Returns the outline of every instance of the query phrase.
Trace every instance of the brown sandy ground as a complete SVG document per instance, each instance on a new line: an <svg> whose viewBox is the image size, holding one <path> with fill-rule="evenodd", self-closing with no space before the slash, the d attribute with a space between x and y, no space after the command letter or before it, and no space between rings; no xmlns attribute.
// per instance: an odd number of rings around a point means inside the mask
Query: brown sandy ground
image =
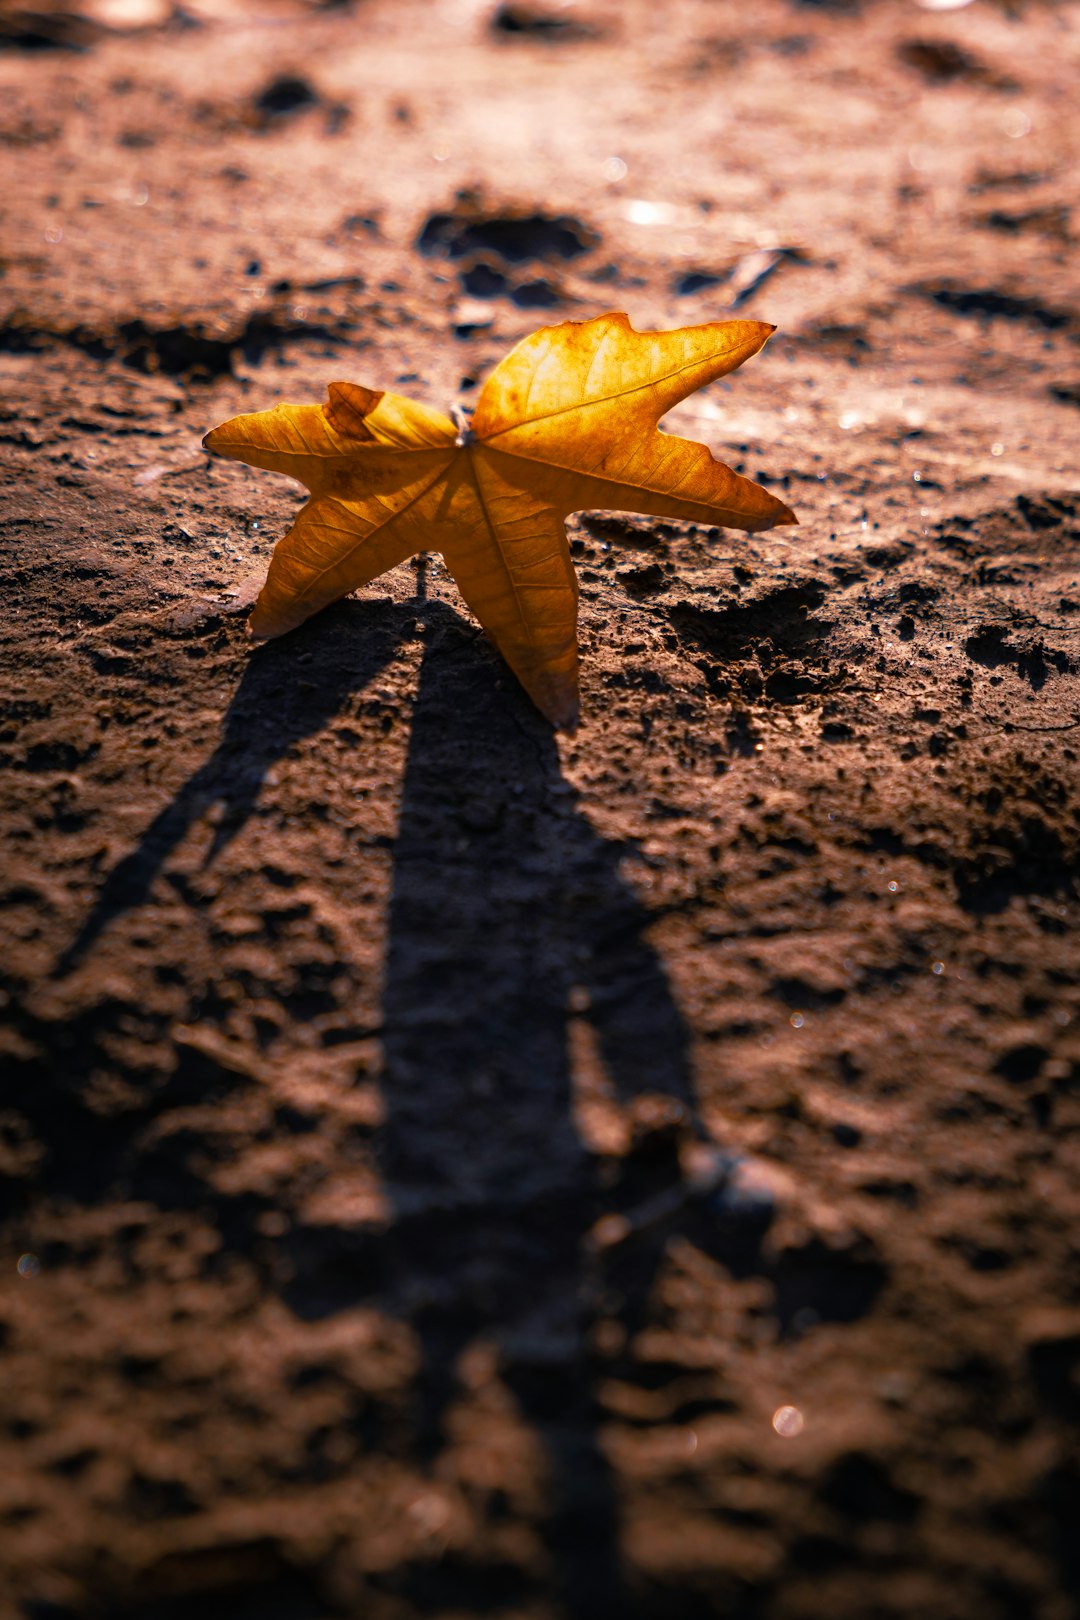
<svg viewBox="0 0 1080 1620"><path fill-rule="evenodd" d="M1076 8L727 2L527 4L75 1L0 8L3 679L0 1387L0 1613L4 1620L438 1620L624 1616L644 1620L1068 1620L1080 1612L1080 996L1076 940L1080 724ZM403 568L283 641L251 652L241 614L298 499L283 481L202 457L201 434L236 410L319 397L335 375L466 404L486 367L536 324L615 308L645 328L751 313L780 326L764 355L670 419L794 504L803 527L755 539L590 513L571 525L581 578L585 725L556 741L467 619L436 559Z"/></svg>

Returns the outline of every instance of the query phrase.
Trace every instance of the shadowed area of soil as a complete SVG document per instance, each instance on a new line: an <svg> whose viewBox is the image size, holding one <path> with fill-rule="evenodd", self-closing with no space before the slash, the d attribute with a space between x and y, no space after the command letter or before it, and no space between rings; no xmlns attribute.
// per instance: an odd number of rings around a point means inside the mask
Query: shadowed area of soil
<svg viewBox="0 0 1080 1620"><path fill-rule="evenodd" d="M7 166L0 272L0 560L7 607L0 626L0 1614L19 1620L431 1619L1068 1620L1080 1613L1080 1192L1080 978L1076 951L1080 721L1076 18L1070 6L864 4L568 3L80 0L64 8L0 4L0 136ZM752 315L779 327L763 354L666 421L793 505L801 527L753 537L596 511L569 521L581 592L582 729L556 739L469 618L437 556L419 557L281 640L253 650L243 619L301 496L284 480L202 454L202 434L235 412L321 398L336 377L468 408L487 369L535 326L620 309L641 329Z"/></svg>

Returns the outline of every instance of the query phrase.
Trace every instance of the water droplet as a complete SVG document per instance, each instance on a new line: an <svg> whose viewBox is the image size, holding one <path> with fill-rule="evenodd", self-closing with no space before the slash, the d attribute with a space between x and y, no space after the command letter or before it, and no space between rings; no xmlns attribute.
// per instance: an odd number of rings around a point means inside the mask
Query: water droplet
<svg viewBox="0 0 1080 1620"><path fill-rule="evenodd" d="M992 456L997 457L1001 456L1004 452L1004 444L1000 442L993 442L990 447L990 452Z"/></svg>
<svg viewBox="0 0 1080 1620"><path fill-rule="evenodd" d="M38 1258L35 1254L27 1252L21 1255L17 1261L16 1268L19 1275L26 1279L33 1279L39 1274L40 1266Z"/></svg>
<svg viewBox="0 0 1080 1620"><path fill-rule="evenodd" d="M63 239L63 231L61 227L51 226L44 231L44 240L51 245L58 245Z"/></svg>
<svg viewBox="0 0 1080 1620"><path fill-rule="evenodd" d="M1032 127L1032 119L1019 108L1011 108L1005 114L1002 121L1004 130L1007 136L1014 139L1021 138L1029 133Z"/></svg>
<svg viewBox="0 0 1080 1620"><path fill-rule="evenodd" d="M784 1438L794 1438L801 1434L805 1426L805 1421L802 1413L796 1406L785 1405L778 1408L772 1416L772 1426L777 1434Z"/></svg>
<svg viewBox="0 0 1080 1620"><path fill-rule="evenodd" d="M888 891L893 894L900 892L901 886L899 882L895 880L890 880L887 885Z"/></svg>
<svg viewBox="0 0 1080 1620"><path fill-rule="evenodd" d="M939 976L943 974L945 970L945 965L943 961L936 960L931 963L931 971L935 976Z"/></svg>
<svg viewBox="0 0 1080 1620"><path fill-rule="evenodd" d="M411 1519L426 1533L435 1534L444 1527L451 1515L451 1508L444 1499L434 1492L428 1492L419 1496L409 1504L407 1511Z"/></svg>
<svg viewBox="0 0 1080 1620"><path fill-rule="evenodd" d="M922 478L922 472L917 471L912 474L913 481L917 483L921 482Z"/></svg>
<svg viewBox="0 0 1080 1620"><path fill-rule="evenodd" d="M625 205L625 216L630 223L641 225L657 225L670 224L674 213L671 205L661 202L655 202L644 199L632 199Z"/></svg>
<svg viewBox="0 0 1080 1620"><path fill-rule="evenodd" d="M797 1030L803 1028L806 1022L805 1017L801 1012L793 1012L788 1020L791 1027Z"/></svg>
<svg viewBox="0 0 1080 1620"><path fill-rule="evenodd" d="M624 1242L632 1230L630 1221L623 1215L612 1213L600 1217L594 1225L590 1234L593 1246L598 1249L604 1249L614 1247Z"/></svg>
<svg viewBox="0 0 1080 1620"><path fill-rule="evenodd" d="M627 165L621 157L611 155L602 163L602 173L609 182L617 183L624 179L628 171Z"/></svg>

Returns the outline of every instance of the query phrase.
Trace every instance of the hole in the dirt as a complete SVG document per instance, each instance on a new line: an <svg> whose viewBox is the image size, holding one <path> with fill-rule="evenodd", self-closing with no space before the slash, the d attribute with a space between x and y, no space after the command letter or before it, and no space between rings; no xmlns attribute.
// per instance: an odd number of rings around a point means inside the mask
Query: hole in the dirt
<svg viewBox="0 0 1080 1620"><path fill-rule="evenodd" d="M1066 519L1070 518L1075 514L1076 506L1074 502L1049 496L1042 498L1034 498L1021 492L1016 499L1016 506L1029 527L1035 530L1047 530L1061 526Z"/></svg>
<svg viewBox="0 0 1080 1620"><path fill-rule="evenodd" d="M254 98L255 111L263 120L274 121L287 118L314 107L319 101L319 95L306 80L296 75L280 74L270 81Z"/></svg>
<svg viewBox="0 0 1080 1620"><path fill-rule="evenodd" d="M662 567L655 562L637 568L631 567L618 570L616 576L619 582L631 595L643 596L655 593L664 589L666 582Z"/></svg>
<svg viewBox="0 0 1080 1620"><path fill-rule="evenodd" d="M354 237L364 234L376 237L381 234L379 220L374 214L353 214L348 216L342 221L341 230L347 236Z"/></svg>
<svg viewBox="0 0 1080 1620"><path fill-rule="evenodd" d="M184 1620L197 1610L203 1620L310 1620L317 1620L326 1612L322 1601L309 1577L291 1566L274 1540L268 1537L166 1554L141 1574L137 1586L147 1588L147 1598L135 1597L109 1612L120 1620Z"/></svg>
<svg viewBox="0 0 1080 1620"><path fill-rule="evenodd" d="M726 727L725 740L729 752L747 758L753 757L761 737L751 718L745 711L736 709L732 713Z"/></svg>
<svg viewBox="0 0 1080 1620"><path fill-rule="evenodd" d="M1024 1084L1037 1078L1049 1056L1047 1048L1038 1042L1029 1040L1016 1043L1010 1046L999 1055L994 1064L994 1072L1001 1075L1012 1084Z"/></svg>
<svg viewBox="0 0 1080 1620"><path fill-rule="evenodd" d="M1001 822L985 827L976 845L956 863L955 875L958 903L974 915L994 915L1005 909L1014 896L1063 894L1076 891L1076 869L1074 852L1066 848L1057 828L1038 815L1025 815L1016 822Z"/></svg>
<svg viewBox="0 0 1080 1620"><path fill-rule="evenodd" d="M428 218L417 240L418 250L427 257L444 256L455 260L487 252L508 263L517 264L531 260L572 259L589 251L599 240L598 234L572 216L550 216L542 213L485 215L463 210L456 213L435 213Z"/></svg>
<svg viewBox="0 0 1080 1620"><path fill-rule="evenodd" d="M341 334L325 326L291 320L284 312L268 312L251 315L238 332L225 336L210 336L198 327L182 324L157 330L139 319L121 324L113 333L93 334L80 329L66 332L0 331L0 349L31 353L60 341L100 358L117 357L131 369L149 374L162 373L202 382L232 373L235 355L240 352L248 364L259 365L266 355L296 338L334 343L341 341Z"/></svg>
<svg viewBox="0 0 1080 1620"><path fill-rule="evenodd" d="M840 1457L827 1473L822 1490L823 1497L829 1504L848 1516L861 1521L880 1520L907 1523L918 1513L919 1499L914 1494L895 1484L883 1463L863 1451L854 1451Z"/></svg>
<svg viewBox="0 0 1080 1620"><path fill-rule="evenodd" d="M976 79L987 77L987 71L977 58L954 41L941 39L910 39L900 43L897 48L897 57L904 65L914 68L927 82L941 84L965 78Z"/></svg>
<svg viewBox="0 0 1080 1620"><path fill-rule="evenodd" d="M561 43L598 37L603 30L564 11L552 10L539 6L507 0L497 7L491 19L490 28L497 36L537 39L546 42Z"/></svg>
<svg viewBox="0 0 1080 1620"><path fill-rule="evenodd" d="M689 296L722 284L730 276L728 271L717 273L699 271L691 271L679 276L674 283L674 292L680 296Z"/></svg>
<svg viewBox="0 0 1080 1620"><path fill-rule="evenodd" d="M779 1257L775 1281L777 1313L784 1333L789 1330L795 1317L800 1311L813 1310L821 1321L853 1322L868 1313L889 1277L889 1267L879 1258L869 1238L861 1237L847 1248L833 1249L814 1236L801 1246L787 1249Z"/></svg>
<svg viewBox="0 0 1080 1620"><path fill-rule="evenodd" d="M807 694L821 691L827 684L822 676L811 673L805 673L800 667L790 667L772 671L765 682L764 691L771 700L787 704L794 703Z"/></svg>
<svg viewBox="0 0 1080 1620"><path fill-rule="evenodd" d="M372 1584L378 1590L391 1593L415 1614L433 1614L439 1611L489 1615L511 1609L523 1613L533 1595L528 1577L515 1563L478 1562L452 1552L426 1561L404 1561L394 1570L379 1574Z"/></svg>
<svg viewBox="0 0 1080 1620"><path fill-rule="evenodd" d="M928 287L922 286L913 288L941 306L962 315L1026 320L1045 330L1057 330L1071 325L1076 320L1073 311L1049 306L1037 299L1013 294L994 288L968 288L952 284Z"/></svg>
<svg viewBox="0 0 1080 1620"><path fill-rule="evenodd" d="M679 603L668 610L672 627L683 640L703 647L724 660L745 659L754 655L766 638L772 638L778 648L787 653L812 647L823 639L831 627L830 621L813 616L813 611L825 601L826 590L814 580L804 584L781 587L751 602L714 609Z"/></svg>
<svg viewBox="0 0 1080 1620"><path fill-rule="evenodd" d="M790 1009L816 1010L838 1004L844 999L846 992L841 988L824 988L797 974L779 975L773 979L773 989ZM804 852L813 854L813 849L806 846L802 840L798 840Z"/></svg>
<svg viewBox="0 0 1080 1620"><path fill-rule="evenodd" d="M102 32L100 26L89 19L77 16L72 10L56 7L42 8L4 8L14 14L0 16L0 50L17 49L32 53L52 50L85 51L98 42Z"/></svg>
<svg viewBox="0 0 1080 1620"><path fill-rule="evenodd" d="M1017 234L1031 231L1065 241L1069 241L1071 212L1067 205L1062 204L1021 210L995 209L981 216L978 223L987 228L1011 234Z"/></svg>
<svg viewBox="0 0 1080 1620"><path fill-rule="evenodd" d="M485 261L481 260L469 266L462 271L460 279L464 292L470 296L480 298L495 297L505 292L508 285L507 277L500 271Z"/></svg>
<svg viewBox="0 0 1080 1620"><path fill-rule="evenodd" d="M521 283L511 294L511 300L518 308L548 308L560 302L560 295L557 288L543 278Z"/></svg>
<svg viewBox="0 0 1080 1620"><path fill-rule="evenodd" d="M1073 667L1067 655L1060 651L1049 649L1041 640L1032 639L1025 645L1015 645L1008 639L1009 631L1006 626L995 624L983 624L967 637L964 643L964 650L968 657L986 668L994 669L1009 665L1037 692L1044 686L1052 671L1063 674L1070 673Z"/></svg>
<svg viewBox="0 0 1080 1620"><path fill-rule="evenodd" d="M125 323L117 330L125 348L124 361L134 369L146 372L160 371L172 375L187 375L199 373L212 378L232 371L232 356L235 340L210 337L184 325L154 331L140 320Z"/></svg>
<svg viewBox="0 0 1080 1620"><path fill-rule="evenodd" d="M810 9L837 15L855 16L860 14L862 9L860 0L792 0L792 4L799 9Z"/></svg>

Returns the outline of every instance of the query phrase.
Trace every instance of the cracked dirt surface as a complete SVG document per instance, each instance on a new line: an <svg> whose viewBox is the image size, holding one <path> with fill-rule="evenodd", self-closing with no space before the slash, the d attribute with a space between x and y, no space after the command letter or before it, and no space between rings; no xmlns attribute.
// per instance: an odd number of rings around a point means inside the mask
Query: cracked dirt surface
<svg viewBox="0 0 1080 1620"><path fill-rule="evenodd" d="M942 14L894 0L740 8L723 0L567 4L98 0L64 8L0 6L2 474L0 1061L0 1613L4 1620L332 1620L332 1616L789 1620L1070 1620L1080 1612L1080 994L1076 946L1080 721L1076 8L982 1ZM236 411L320 397L335 376L464 405L509 344L538 325L621 308L641 328L752 314L780 328L763 355L668 418L795 506L801 529L752 537L597 512L570 523L582 586L583 728L556 740L466 615L436 557L400 569L280 642L251 651L242 618L299 497L284 481L202 456L202 433Z"/></svg>

